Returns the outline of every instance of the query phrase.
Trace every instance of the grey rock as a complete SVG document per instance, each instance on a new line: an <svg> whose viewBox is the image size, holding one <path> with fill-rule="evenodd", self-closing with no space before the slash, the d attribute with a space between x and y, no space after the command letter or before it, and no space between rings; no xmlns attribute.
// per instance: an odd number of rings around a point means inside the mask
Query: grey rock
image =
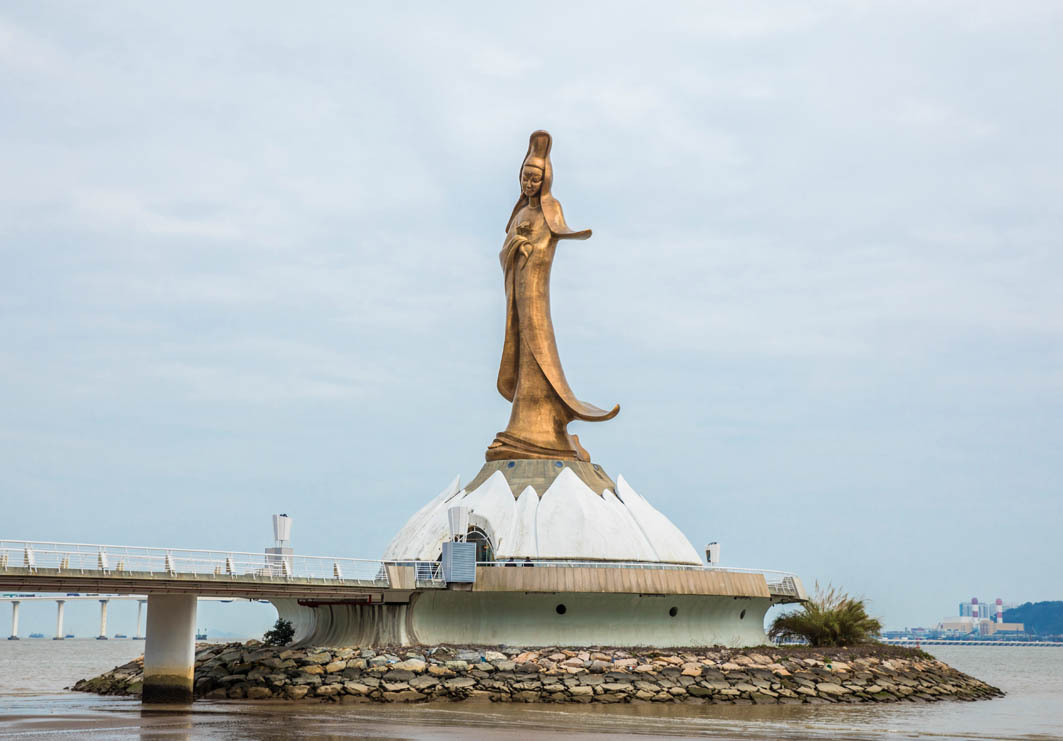
<svg viewBox="0 0 1063 741"><path fill-rule="evenodd" d="M476 680L470 677L453 677L444 680L444 686L449 689L457 689L475 686Z"/></svg>

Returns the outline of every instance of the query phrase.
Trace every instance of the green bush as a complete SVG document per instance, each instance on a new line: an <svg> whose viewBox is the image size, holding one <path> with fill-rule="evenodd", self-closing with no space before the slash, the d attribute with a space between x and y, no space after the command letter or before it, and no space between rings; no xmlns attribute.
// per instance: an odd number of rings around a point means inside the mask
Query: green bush
<svg viewBox="0 0 1063 741"><path fill-rule="evenodd" d="M846 646L872 643L882 628L881 622L867 614L864 599L854 598L828 585L826 589L821 589L817 583L814 597L805 602L799 610L779 616L773 622L769 630L769 637L773 640L801 640L815 647L834 646Z"/></svg>
<svg viewBox="0 0 1063 741"><path fill-rule="evenodd" d="M291 622L282 618L278 618L272 629L266 632L263 639L266 645L275 646L283 646L289 643L293 639L295 631Z"/></svg>

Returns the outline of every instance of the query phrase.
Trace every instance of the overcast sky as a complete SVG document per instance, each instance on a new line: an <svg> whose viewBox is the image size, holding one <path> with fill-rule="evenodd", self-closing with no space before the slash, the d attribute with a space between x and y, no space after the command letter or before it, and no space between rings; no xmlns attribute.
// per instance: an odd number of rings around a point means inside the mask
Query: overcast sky
<svg viewBox="0 0 1063 741"><path fill-rule="evenodd" d="M0 5L0 524L0 537L259 551L271 541L270 513L292 514L297 552L376 558L407 517L458 475L471 480L510 409L494 388L505 319L499 251L529 133L543 127L554 135L555 192L573 229L594 228L592 240L560 244L553 273L553 316L566 373L579 398L622 412L610 423L571 425L596 462L631 485L682 527L695 546L717 539L727 565L789 570L866 596L889 627L933 624L973 595L1010 602L1063 598L1058 562L1063 511L1063 95L1063 6L1054 2L576 4L184 3L31 3Z"/></svg>

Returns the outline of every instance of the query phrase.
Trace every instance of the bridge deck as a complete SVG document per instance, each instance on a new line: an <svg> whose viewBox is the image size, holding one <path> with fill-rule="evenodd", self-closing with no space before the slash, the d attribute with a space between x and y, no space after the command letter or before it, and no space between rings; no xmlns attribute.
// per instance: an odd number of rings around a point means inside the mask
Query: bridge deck
<svg viewBox="0 0 1063 741"><path fill-rule="evenodd" d="M0 570L0 589L63 592L106 592L190 594L240 598L298 598L379 602L408 601L410 590L390 589L387 584L354 580L254 575L163 574L147 572L118 572L96 570L76 572L47 568L10 567Z"/></svg>

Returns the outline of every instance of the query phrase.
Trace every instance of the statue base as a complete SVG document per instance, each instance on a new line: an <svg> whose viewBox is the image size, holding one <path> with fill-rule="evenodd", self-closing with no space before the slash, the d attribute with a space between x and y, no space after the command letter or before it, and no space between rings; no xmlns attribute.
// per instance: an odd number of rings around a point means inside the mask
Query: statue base
<svg viewBox="0 0 1063 741"><path fill-rule="evenodd" d="M573 447L565 449L558 449L539 446L506 432L499 432L486 451L485 457L487 461L509 460L516 459L539 459L577 461L590 462L590 455L580 444L577 435L567 435Z"/></svg>

